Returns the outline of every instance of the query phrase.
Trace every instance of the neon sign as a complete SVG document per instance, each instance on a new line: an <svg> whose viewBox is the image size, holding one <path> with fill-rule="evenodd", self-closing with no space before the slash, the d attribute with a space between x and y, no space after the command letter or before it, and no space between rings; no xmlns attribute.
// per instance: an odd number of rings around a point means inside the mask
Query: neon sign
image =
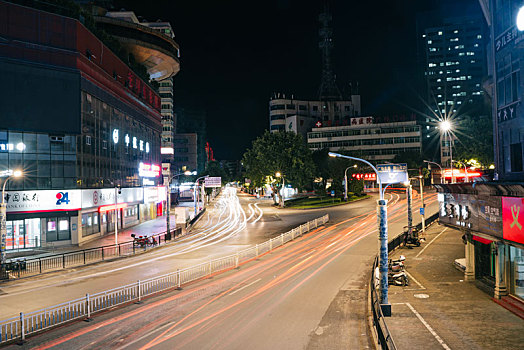
<svg viewBox="0 0 524 350"><path fill-rule="evenodd" d="M139 163L139 176L142 177L156 177L160 176L161 170L161 166L154 164L141 163L143 162Z"/></svg>
<svg viewBox="0 0 524 350"><path fill-rule="evenodd" d="M467 178L479 177L483 174L480 173L475 171L468 171L466 177L466 173L463 170L459 169L453 169L453 177L458 178L462 178L469 177ZM444 172L444 177L447 178L451 178L452 176L451 169L445 169Z"/></svg>
<svg viewBox="0 0 524 350"><path fill-rule="evenodd" d="M376 181L376 173L355 173L351 175L353 176L352 177L358 180L375 181Z"/></svg>

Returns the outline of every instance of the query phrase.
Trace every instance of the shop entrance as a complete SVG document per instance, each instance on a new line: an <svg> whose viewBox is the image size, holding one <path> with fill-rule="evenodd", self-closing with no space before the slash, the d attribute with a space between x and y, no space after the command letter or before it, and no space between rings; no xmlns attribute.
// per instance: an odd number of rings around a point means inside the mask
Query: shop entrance
<svg viewBox="0 0 524 350"><path fill-rule="evenodd" d="M41 235L40 218L34 218L32 219L6 221L6 231L7 229L6 246L7 251L8 250L41 247Z"/></svg>

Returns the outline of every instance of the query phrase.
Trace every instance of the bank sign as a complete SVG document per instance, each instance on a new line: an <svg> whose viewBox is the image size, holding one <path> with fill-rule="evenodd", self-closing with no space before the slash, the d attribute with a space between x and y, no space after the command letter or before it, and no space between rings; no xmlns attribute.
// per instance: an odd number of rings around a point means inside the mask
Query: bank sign
<svg viewBox="0 0 524 350"><path fill-rule="evenodd" d="M4 199L7 208L7 212L14 213L53 211L73 211L81 209L81 190L40 190L38 191L9 191L5 193Z"/></svg>

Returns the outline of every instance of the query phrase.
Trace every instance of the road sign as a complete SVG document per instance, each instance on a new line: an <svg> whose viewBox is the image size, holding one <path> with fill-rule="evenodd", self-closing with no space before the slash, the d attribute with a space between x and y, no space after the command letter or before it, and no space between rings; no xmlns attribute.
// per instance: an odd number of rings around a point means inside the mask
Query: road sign
<svg viewBox="0 0 524 350"><path fill-rule="evenodd" d="M221 186L221 177L207 177L206 179L205 177L205 182L204 184L205 188L216 188L216 187L220 188Z"/></svg>
<svg viewBox="0 0 524 350"><path fill-rule="evenodd" d="M377 169L379 177L383 185L386 184L407 182L408 180L407 167L407 163L402 163L398 164L378 164Z"/></svg>
<svg viewBox="0 0 524 350"><path fill-rule="evenodd" d="M333 189L331 192L331 196L334 197L335 196L335 192Z"/></svg>
<svg viewBox="0 0 524 350"><path fill-rule="evenodd" d="M419 208L420 212L420 215L425 215L425 209L422 207Z"/></svg>

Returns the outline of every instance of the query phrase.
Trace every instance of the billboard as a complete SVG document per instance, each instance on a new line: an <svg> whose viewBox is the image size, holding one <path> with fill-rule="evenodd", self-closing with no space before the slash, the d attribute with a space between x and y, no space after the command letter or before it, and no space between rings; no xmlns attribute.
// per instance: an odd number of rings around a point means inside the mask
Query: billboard
<svg viewBox="0 0 524 350"><path fill-rule="evenodd" d="M206 177L205 180L204 184L205 188L220 188L221 186L221 177Z"/></svg>

